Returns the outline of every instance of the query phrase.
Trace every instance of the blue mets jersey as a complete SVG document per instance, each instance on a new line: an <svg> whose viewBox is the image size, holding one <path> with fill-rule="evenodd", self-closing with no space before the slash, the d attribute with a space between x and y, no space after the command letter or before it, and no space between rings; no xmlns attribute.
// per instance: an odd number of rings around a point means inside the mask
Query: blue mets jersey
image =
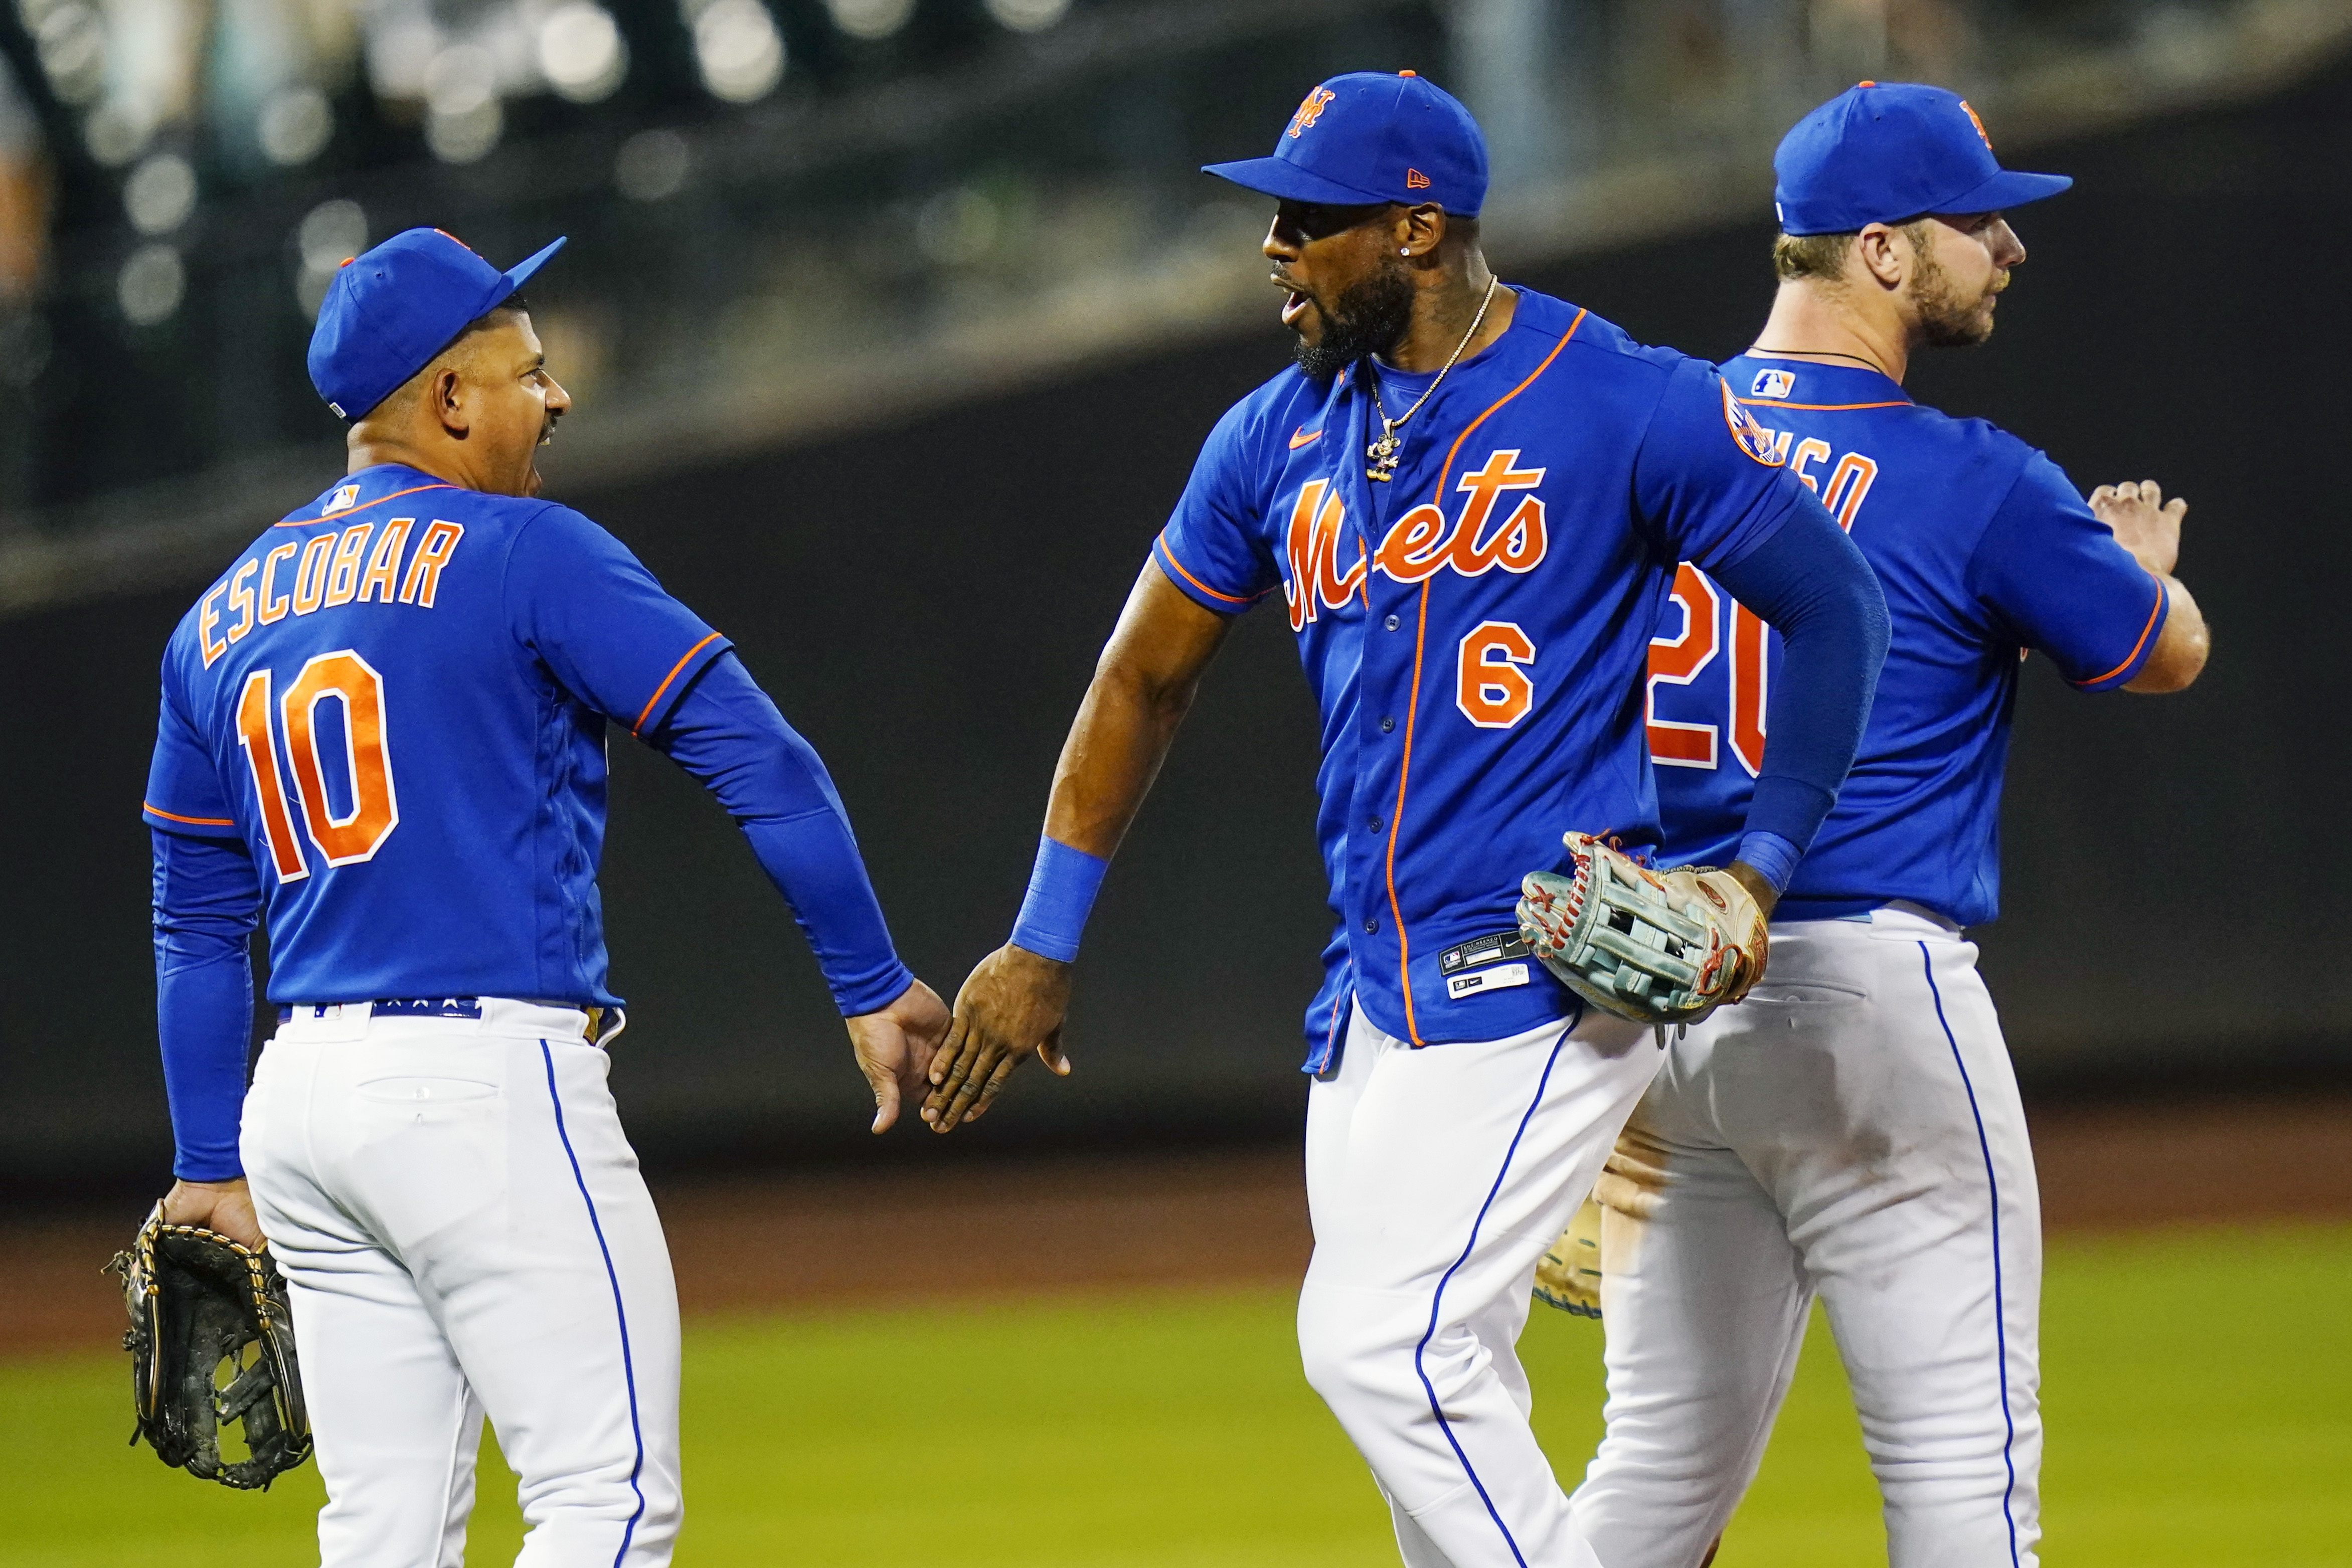
<svg viewBox="0 0 2352 1568"><path fill-rule="evenodd" d="M1860 750L1840 798L1778 907L1779 919L1828 918L1906 899L1966 925L1997 913L1999 803L2021 654L2042 649L2077 687L2108 690L2135 677L2157 643L2168 604L2165 590L2111 535L2054 462L1983 420L1959 420L1912 402L1898 384L1872 370L1750 354L1726 362L1723 375L1771 436L1790 472L1816 491L1879 575L1892 621L1892 640ZM1649 740L1666 832L1664 859L1721 863L1737 844L1764 746L1767 694L1779 667L1779 637L1728 599L1698 563L1683 565L1649 663Z"/></svg>
<svg viewBox="0 0 2352 1568"><path fill-rule="evenodd" d="M153 828L243 841L262 873L270 944L270 999L282 1003L477 995L612 1006L596 878L604 831L607 721L646 733L728 642L672 598L615 538L579 514L551 502L471 492L401 466L369 467L264 533L203 596L174 630L163 659L162 714L144 811Z"/></svg>
<svg viewBox="0 0 2352 1568"><path fill-rule="evenodd" d="M1227 412L1208 441L1153 556L1171 583L1211 611L1235 614L1279 589L1322 719L1318 829L1338 926L1307 1021L1312 1069L1327 1061L1351 994L1375 1026L1417 1044L1500 1038L1575 1013L1573 996L1517 946L1514 910L1523 873L1561 864L1564 830L1618 834L1633 848L1655 843L1660 831L1642 722L1643 660L1679 559L1735 565L1812 501L1706 363L1633 343L1618 329L1570 305L1521 289L1510 327L1494 344L1456 366L1408 424L1394 481L1366 479L1372 400L1366 371L1318 383L1287 369ZM1380 397L1402 413L1433 380L1381 371Z"/></svg>

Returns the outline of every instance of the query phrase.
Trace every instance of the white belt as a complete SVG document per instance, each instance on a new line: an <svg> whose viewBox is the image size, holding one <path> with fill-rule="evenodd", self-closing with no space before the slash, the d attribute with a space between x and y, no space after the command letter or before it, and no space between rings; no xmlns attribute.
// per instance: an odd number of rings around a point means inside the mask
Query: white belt
<svg viewBox="0 0 2352 1568"><path fill-rule="evenodd" d="M626 1025L622 1009L584 1009L575 1005L486 997L280 1006L277 1039L310 1041L348 1041L396 1033L474 1034L510 1037L562 1039L608 1045Z"/></svg>

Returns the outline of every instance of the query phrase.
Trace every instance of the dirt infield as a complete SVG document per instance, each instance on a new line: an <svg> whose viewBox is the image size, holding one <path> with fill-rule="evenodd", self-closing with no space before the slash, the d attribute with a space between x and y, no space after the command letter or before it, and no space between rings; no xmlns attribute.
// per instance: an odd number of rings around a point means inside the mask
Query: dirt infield
<svg viewBox="0 0 2352 1568"><path fill-rule="evenodd" d="M898 1167L870 1173L778 1174L657 1188L688 1313L1146 1287L1295 1282L1310 1248L1297 1153L1290 1147L1262 1152L958 1161L933 1173ZM2113 1228L2237 1219L2352 1216L2352 1093L2265 1101L2048 1110L2033 1117L2045 1220L2053 1229ZM0 1278L0 1355L105 1346L121 1334L123 1313L111 1280L97 1271L139 1217L0 1223L0 1249L43 1265Z"/></svg>

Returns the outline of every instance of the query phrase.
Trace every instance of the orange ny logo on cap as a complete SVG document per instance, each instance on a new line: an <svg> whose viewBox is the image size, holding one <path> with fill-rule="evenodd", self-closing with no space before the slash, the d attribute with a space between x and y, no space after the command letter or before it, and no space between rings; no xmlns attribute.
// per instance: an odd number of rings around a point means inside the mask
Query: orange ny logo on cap
<svg viewBox="0 0 2352 1568"><path fill-rule="evenodd" d="M1406 172L1406 185L1409 190L1428 189L1432 183L1431 178L1416 169L1409 167Z"/></svg>
<svg viewBox="0 0 2352 1568"><path fill-rule="evenodd" d="M1960 99L1958 105L1970 120L1980 139L1990 152L1991 144L1979 116L1965 99Z"/></svg>
<svg viewBox="0 0 2352 1568"><path fill-rule="evenodd" d="M1296 139L1306 130L1312 128L1335 96L1329 89L1318 86L1304 99L1295 114L1286 132L1288 137Z"/></svg>

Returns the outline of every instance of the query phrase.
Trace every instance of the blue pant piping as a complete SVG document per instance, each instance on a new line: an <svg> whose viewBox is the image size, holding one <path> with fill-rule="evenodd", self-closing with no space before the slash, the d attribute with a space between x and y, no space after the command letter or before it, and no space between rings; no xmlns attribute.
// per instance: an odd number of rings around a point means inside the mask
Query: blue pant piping
<svg viewBox="0 0 2352 1568"><path fill-rule="evenodd" d="M1939 1022L1944 1030L1969 1103L1979 1143L1991 1198L1991 1230L1997 1353L2000 1358L2000 1383L2005 1433L2002 1455L2007 1477L2002 1503L2012 1568L2020 1563L2012 1503L2016 1479L2013 1456L2014 1423L2008 1390L2005 1327L2005 1297L2001 1256L1999 1188L1980 1110L1956 1039L1950 1028L1932 971L1932 957L1927 942L1919 942L1927 981Z"/></svg>
<svg viewBox="0 0 2352 1568"><path fill-rule="evenodd" d="M626 1521L622 1543L613 1562L619 1568L633 1541L635 1526L642 1518L646 1505L639 1480L645 1456L636 1391L635 1387L633 1356L621 1290L606 1239L565 1127L550 1048L543 1038L541 1043L555 1125L587 1210L611 1287L624 1355L625 1379L628 1395L635 1456L629 1479L637 1507Z"/></svg>
<svg viewBox="0 0 2352 1568"><path fill-rule="evenodd" d="M1474 1222L1463 1252L1441 1278L1433 1295L1429 1326L1414 1349L1415 1373L1423 1387L1431 1409L1454 1453L1520 1568L1527 1568L1525 1558L1455 1436L1423 1366L1423 1354L1438 1325L1444 1289L1474 1250L1481 1226L1507 1176L1513 1158L1536 1110L1539 1107L1562 1043L1575 1025L1570 1024L1554 1041L1535 1093L1513 1137L1493 1185Z"/></svg>

